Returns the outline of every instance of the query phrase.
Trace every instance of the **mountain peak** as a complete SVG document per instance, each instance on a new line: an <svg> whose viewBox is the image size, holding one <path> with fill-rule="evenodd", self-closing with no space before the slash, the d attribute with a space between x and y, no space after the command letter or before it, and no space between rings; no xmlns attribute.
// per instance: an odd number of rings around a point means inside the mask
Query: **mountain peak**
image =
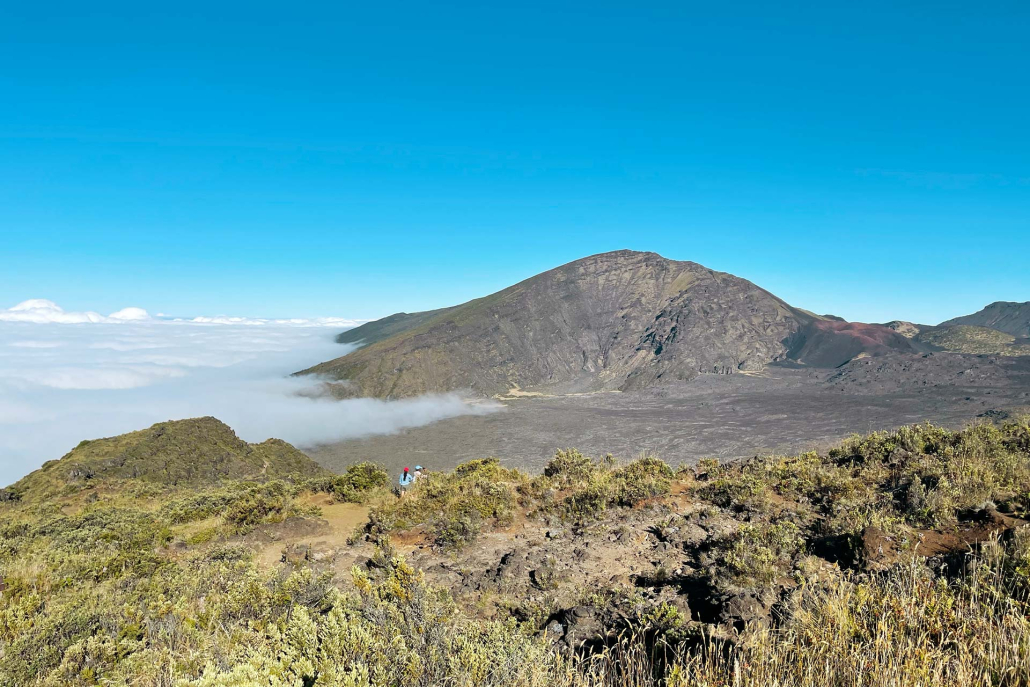
<svg viewBox="0 0 1030 687"><path fill-rule="evenodd" d="M338 340L347 343L365 343L366 347L304 371L346 381L344 393L387 398L466 389L482 395L503 394L514 389L553 393L630 389L673 380L689 380L701 374L760 370L765 364L783 359L818 318L793 307L746 280L692 262L671 260L652 252L619 250L590 256L556 267L491 295L456 306L423 313L397 314L344 333ZM831 353L817 359L832 359L838 352L865 351L869 332L864 328L854 343L822 347ZM840 327L833 336L856 338L854 330Z"/></svg>

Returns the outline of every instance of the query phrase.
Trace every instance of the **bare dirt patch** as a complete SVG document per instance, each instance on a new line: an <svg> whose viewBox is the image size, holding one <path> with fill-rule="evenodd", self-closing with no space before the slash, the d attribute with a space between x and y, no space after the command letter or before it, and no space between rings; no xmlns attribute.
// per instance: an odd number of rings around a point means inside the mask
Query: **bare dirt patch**
<svg viewBox="0 0 1030 687"><path fill-rule="evenodd" d="M347 546L347 541L357 527L367 521L369 510L367 506L348 503L334 503L330 497L324 494L303 494L297 499L301 506L318 506L322 514L317 518L292 518L282 523L260 527L247 537L255 549L255 560L262 568L270 568L293 559L316 560L335 556Z"/></svg>

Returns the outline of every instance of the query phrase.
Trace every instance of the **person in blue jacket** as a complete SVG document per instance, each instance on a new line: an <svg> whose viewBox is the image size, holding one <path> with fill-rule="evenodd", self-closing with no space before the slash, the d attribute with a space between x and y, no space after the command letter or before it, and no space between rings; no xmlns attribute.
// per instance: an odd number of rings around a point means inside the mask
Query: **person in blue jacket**
<svg viewBox="0 0 1030 687"><path fill-rule="evenodd" d="M410 472L408 467L404 467L399 480L399 492L401 497L403 497L407 490L413 483L415 478Z"/></svg>

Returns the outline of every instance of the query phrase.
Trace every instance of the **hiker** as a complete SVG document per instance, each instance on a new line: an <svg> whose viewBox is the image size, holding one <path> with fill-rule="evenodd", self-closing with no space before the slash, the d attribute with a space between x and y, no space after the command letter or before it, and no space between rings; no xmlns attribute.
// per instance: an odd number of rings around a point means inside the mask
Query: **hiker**
<svg viewBox="0 0 1030 687"><path fill-rule="evenodd" d="M424 474L424 469L421 465L416 465L414 472L414 481L418 481Z"/></svg>
<svg viewBox="0 0 1030 687"><path fill-rule="evenodd" d="M404 467L399 480L399 494L402 498L408 489L414 481L415 477L410 472L408 467Z"/></svg>

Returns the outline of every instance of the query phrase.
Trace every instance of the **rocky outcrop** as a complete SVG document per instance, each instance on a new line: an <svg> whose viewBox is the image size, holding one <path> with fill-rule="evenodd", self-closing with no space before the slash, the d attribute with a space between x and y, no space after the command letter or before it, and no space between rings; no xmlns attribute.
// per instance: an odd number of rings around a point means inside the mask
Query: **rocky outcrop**
<svg viewBox="0 0 1030 687"><path fill-rule="evenodd" d="M884 326L910 339L919 334L921 330L920 326L910 322L898 320L894 320L885 324Z"/></svg>

